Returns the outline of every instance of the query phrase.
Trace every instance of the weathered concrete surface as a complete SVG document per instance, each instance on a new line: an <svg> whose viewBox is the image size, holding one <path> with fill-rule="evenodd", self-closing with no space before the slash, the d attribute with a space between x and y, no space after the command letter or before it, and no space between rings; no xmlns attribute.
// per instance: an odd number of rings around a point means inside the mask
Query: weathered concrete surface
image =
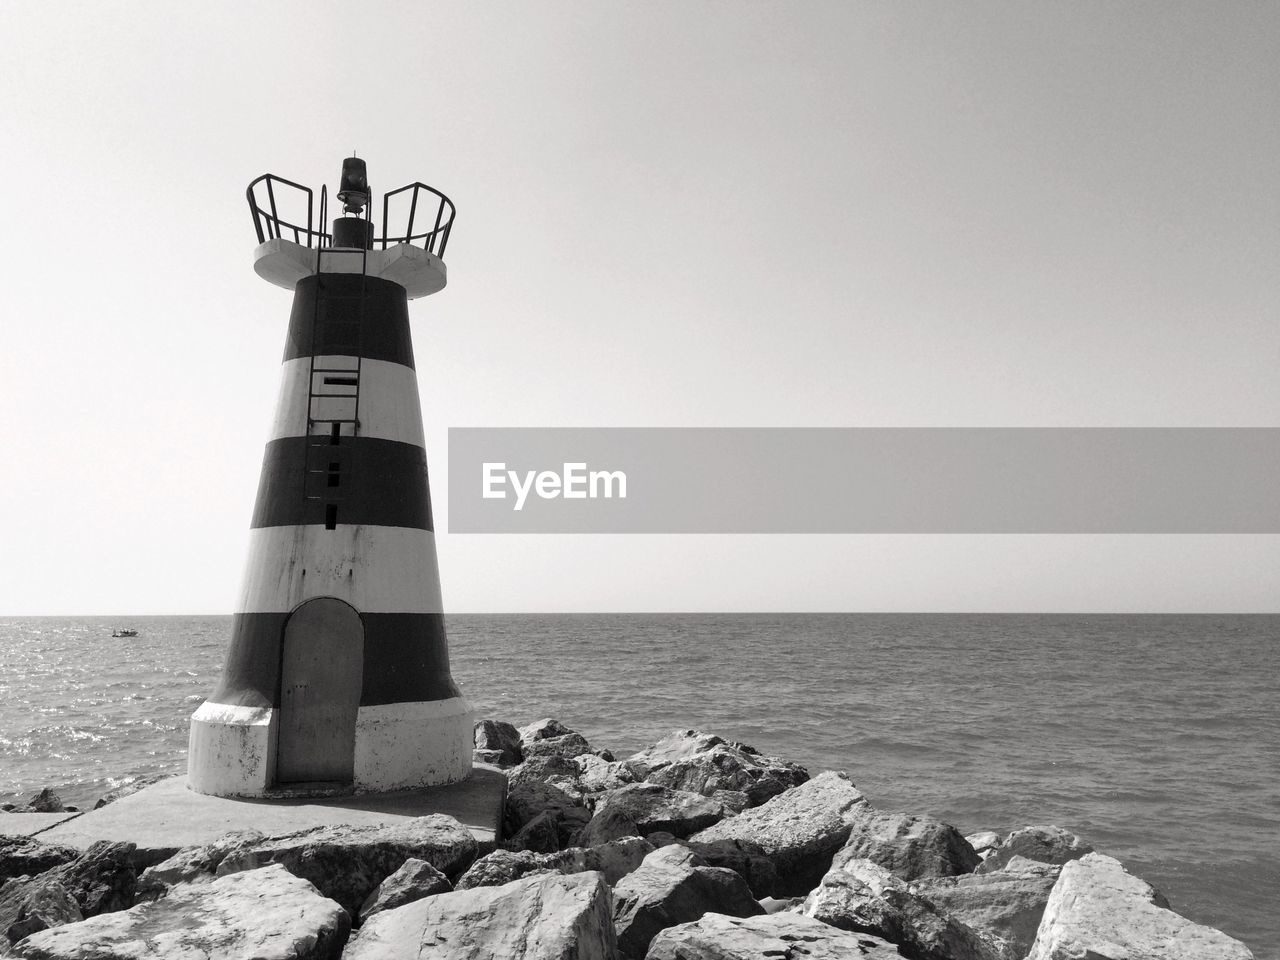
<svg viewBox="0 0 1280 960"><path fill-rule="evenodd" d="M1247 946L1215 929L1192 922L1168 909L1165 900L1149 884L1127 873L1118 860L1092 852L1082 858L1066 862L1050 896L1032 948L1025 960L1218 960L1254 960Z"/></svg>
<svg viewBox="0 0 1280 960"><path fill-rule="evenodd" d="M43 832L40 840L86 849L96 839L136 843L138 863L145 867L168 858L183 847L206 845L231 832L255 829L269 835L282 835L324 825L363 825L386 824L436 813L452 816L466 826L484 849L491 849L500 835L507 780L499 770L477 766L468 780L458 783L407 791L304 800L244 799L215 797L188 790L185 776L173 777Z"/></svg>
<svg viewBox="0 0 1280 960"><path fill-rule="evenodd" d="M0 836L12 837L35 836L55 826L83 815L79 812L39 813L25 813L12 812L8 813L0 813Z"/></svg>
<svg viewBox="0 0 1280 960"><path fill-rule="evenodd" d="M278 866L227 876L207 885L178 888L164 899L33 934L17 944L15 953L29 960L105 960L109 958L148 960L209 960L213 958L254 958L258 960L337 960L349 931L349 917L337 904L320 896L312 886Z"/></svg>
<svg viewBox="0 0 1280 960"><path fill-rule="evenodd" d="M709 913L697 921L678 925L658 933L651 944L645 960L803 960L901 960L901 954L893 945L871 935L844 931L808 917L792 913L778 913L773 915L738 918Z"/></svg>
<svg viewBox="0 0 1280 960"><path fill-rule="evenodd" d="M428 957L432 960L499 960L518 957L522 960L615 960L616 944L611 918L611 895L602 875L595 873L533 876L497 887L483 887L436 895L372 916L344 952L342 960L399 960Z"/></svg>

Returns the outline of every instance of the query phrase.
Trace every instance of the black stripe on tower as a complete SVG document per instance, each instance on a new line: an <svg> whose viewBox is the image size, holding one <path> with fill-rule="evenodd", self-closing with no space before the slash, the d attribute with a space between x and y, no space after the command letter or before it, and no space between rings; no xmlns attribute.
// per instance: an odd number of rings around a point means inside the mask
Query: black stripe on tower
<svg viewBox="0 0 1280 960"><path fill-rule="evenodd" d="M451 677L443 614L436 613L360 613L365 632L364 667L360 706L396 703L444 700L462 695ZM241 613L234 616L231 644L221 680L211 699L215 703L252 707L280 707L280 671L283 635L289 613Z"/></svg>
<svg viewBox="0 0 1280 960"><path fill-rule="evenodd" d="M406 290L398 284L383 279L352 274L320 274L303 278L296 285L284 355L284 361L315 355L346 355L398 363L413 368L414 363L409 324ZM362 289L364 304L361 310Z"/></svg>
<svg viewBox="0 0 1280 960"><path fill-rule="evenodd" d="M346 525L367 524L433 530L425 452L417 445L371 437L343 437L333 445L326 436L280 438L267 443L251 528L338 523Z"/></svg>

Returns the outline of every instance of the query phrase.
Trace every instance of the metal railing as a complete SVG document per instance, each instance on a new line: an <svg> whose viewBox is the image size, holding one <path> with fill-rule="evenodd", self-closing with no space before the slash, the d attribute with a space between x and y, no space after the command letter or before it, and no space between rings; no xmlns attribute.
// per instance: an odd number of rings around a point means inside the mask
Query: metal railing
<svg viewBox="0 0 1280 960"><path fill-rule="evenodd" d="M327 229L327 187L321 187L318 221L314 216L314 193L312 189L268 172L249 183L246 194L259 244L271 239L286 239L310 248L324 247L331 243L332 235ZM451 200L437 190L418 181L383 194L382 236L374 236L373 244L383 249L401 243L416 245L443 259L457 210ZM306 223L288 221L280 212L277 191L284 197L286 188L305 196ZM394 233L389 226L392 198L410 191L409 204L403 232ZM420 216L422 226L431 223L431 229L414 233Z"/></svg>

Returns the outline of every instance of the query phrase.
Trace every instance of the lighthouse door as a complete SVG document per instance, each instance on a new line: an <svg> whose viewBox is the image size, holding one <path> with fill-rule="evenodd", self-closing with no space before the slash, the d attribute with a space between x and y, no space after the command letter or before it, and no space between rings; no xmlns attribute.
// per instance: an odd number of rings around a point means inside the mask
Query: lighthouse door
<svg viewBox="0 0 1280 960"><path fill-rule="evenodd" d="M353 781L355 729L363 674L364 632L359 615L350 605L332 598L317 598L300 605L289 618L284 629L281 680L281 705L277 745L276 782L285 783L320 781Z"/></svg>

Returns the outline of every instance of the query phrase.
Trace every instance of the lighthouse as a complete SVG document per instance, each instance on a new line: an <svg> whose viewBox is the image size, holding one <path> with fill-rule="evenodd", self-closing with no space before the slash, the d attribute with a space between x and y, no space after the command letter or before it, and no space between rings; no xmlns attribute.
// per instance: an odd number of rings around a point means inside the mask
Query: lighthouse
<svg viewBox="0 0 1280 960"><path fill-rule="evenodd" d="M197 793L228 797L308 796L392 791L459 781L471 773L473 715L451 675L442 606L408 303L442 290L447 280L444 257L455 214L453 203L436 189L417 182L382 195L382 223L375 223L365 161L345 159L337 199L344 209L329 225L327 186L318 192L269 173L252 182L246 192L257 236L254 272L293 294L277 403L266 446L253 514L247 563L219 685L191 718L188 784Z"/></svg>

